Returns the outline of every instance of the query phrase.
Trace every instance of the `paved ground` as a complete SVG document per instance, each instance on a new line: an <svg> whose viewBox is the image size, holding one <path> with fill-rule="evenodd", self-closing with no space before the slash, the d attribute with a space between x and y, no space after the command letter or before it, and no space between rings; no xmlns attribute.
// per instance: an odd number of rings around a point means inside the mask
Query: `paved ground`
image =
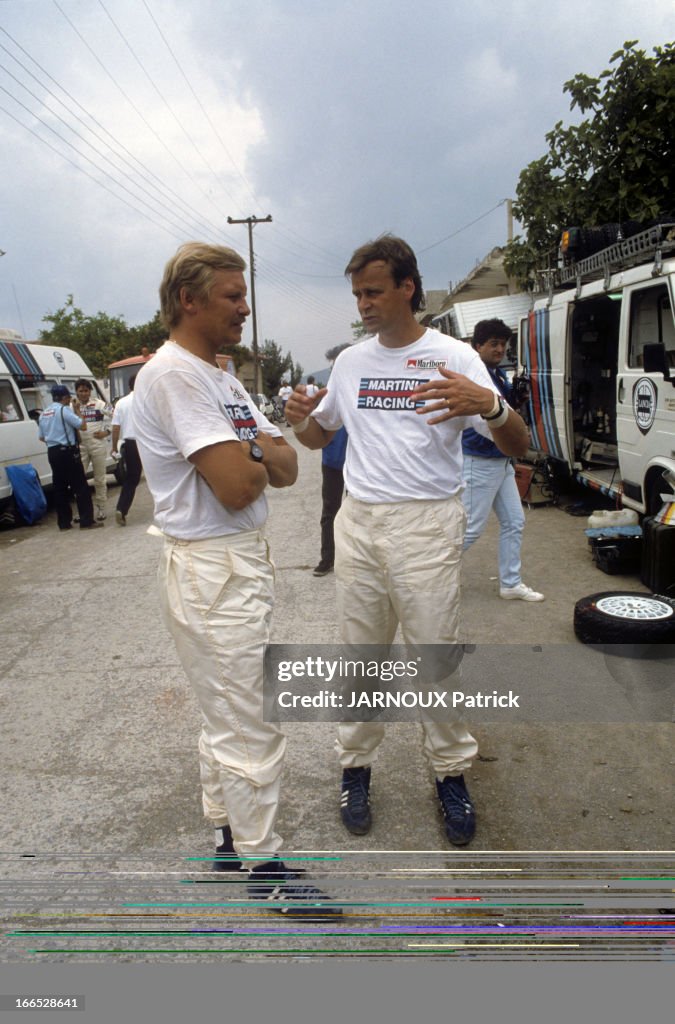
<svg viewBox="0 0 675 1024"><path fill-rule="evenodd" d="M67 851L144 854L172 851L210 854L212 838L201 817L196 750L198 713L171 644L158 618L154 578L159 541L147 535L152 506L143 483L124 530L112 520L117 487L110 488L106 529L89 533L59 533L52 512L39 526L0 533L2 648L0 706L5 794L0 849L11 852L56 848ZM481 753L469 780L480 818L473 850L664 850L673 846L673 735L671 723L507 723L476 723ZM581 596L604 589L644 589L637 578L607 577L592 565L584 533L585 521L551 506L527 510L524 578L547 595L544 603L503 602L496 593L496 531L493 527L466 556L463 577L463 642L542 646L541 660L529 659L527 673L540 671L543 686L553 682L563 704L583 691L593 657L607 678L605 659L576 643L572 628L573 604ZM330 723L291 723L286 726L290 738L279 826L290 847L297 849L446 850L431 779L421 754L418 729L414 724L391 724L373 775L374 828L361 840L342 831L337 812L338 773L332 749L333 727ZM319 455L300 449L301 476L294 489L271 493L270 539L279 577L273 639L278 643L337 643L333 576L315 580L310 571L318 559L320 492ZM649 690L649 668L630 668L632 699ZM625 699L626 685L618 673L617 698ZM571 644L568 671L563 647Z"/></svg>

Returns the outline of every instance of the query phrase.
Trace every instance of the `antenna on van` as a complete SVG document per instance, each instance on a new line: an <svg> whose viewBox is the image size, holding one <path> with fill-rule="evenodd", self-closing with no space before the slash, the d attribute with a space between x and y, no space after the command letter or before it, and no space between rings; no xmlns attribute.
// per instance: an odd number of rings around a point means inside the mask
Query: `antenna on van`
<svg viewBox="0 0 675 1024"><path fill-rule="evenodd" d="M22 318L20 306L17 295L16 290L12 283L12 289L17 309L18 318L21 328L21 333L24 338L26 333Z"/></svg>

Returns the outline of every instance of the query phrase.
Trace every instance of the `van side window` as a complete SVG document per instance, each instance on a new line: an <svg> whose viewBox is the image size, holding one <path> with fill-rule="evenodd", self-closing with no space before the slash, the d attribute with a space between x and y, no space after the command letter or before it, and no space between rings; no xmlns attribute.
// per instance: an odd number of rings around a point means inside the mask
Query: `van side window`
<svg viewBox="0 0 675 1024"><path fill-rule="evenodd" d="M667 285L663 284L633 292L631 299L629 352L628 363L630 367L642 367L644 345L659 343L665 347L668 366L675 367L675 325Z"/></svg>
<svg viewBox="0 0 675 1024"><path fill-rule="evenodd" d="M50 404L51 400L49 389L43 382L35 384L20 385L21 394L28 413L29 417L37 422L42 411ZM49 386L56 381L49 382Z"/></svg>
<svg viewBox="0 0 675 1024"><path fill-rule="evenodd" d="M10 381L0 381L0 423L19 421L24 419L23 411L20 404L16 398Z"/></svg>

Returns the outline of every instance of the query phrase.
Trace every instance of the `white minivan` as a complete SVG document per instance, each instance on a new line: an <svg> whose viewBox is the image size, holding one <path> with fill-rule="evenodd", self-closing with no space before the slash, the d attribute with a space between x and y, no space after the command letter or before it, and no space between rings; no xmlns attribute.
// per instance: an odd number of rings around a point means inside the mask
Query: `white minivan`
<svg viewBox="0 0 675 1024"><path fill-rule="evenodd" d="M533 309L520 323L520 360L530 384L529 419L532 451L564 466L578 482L641 514L654 515L662 505L662 494L671 492L670 482L675 476L675 224L657 224L559 269L548 295L535 301ZM566 242L573 233L573 228L562 236Z"/></svg>
<svg viewBox="0 0 675 1024"><path fill-rule="evenodd" d="M57 383L64 383L75 395L75 381L82 378L91 382L93 395L106 400L97 383L92 372L79 354L70 349L21 340L14 331L0 329L0 507L11 497L12 491L4 466L29 462L35 467L43 487L51 487L52 475L47 456L47 447L39 438L38 422L41 411L52 402L51 387ZM107 471L115 472L115 464L111 455Z"/></svg>

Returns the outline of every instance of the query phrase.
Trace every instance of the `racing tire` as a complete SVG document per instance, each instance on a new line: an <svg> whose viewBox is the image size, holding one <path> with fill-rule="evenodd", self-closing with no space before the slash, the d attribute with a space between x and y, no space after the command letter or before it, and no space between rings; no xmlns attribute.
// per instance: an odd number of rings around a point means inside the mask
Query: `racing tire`
<svg viewBox="0 0 675 1024"><path fill-rule="evenodd" d="M675 601L665 597L642 592L611 591L596 593L583 598L576 603L574 611L574 631L578 639L584 644L663 644L675 640Z"/></svg>

